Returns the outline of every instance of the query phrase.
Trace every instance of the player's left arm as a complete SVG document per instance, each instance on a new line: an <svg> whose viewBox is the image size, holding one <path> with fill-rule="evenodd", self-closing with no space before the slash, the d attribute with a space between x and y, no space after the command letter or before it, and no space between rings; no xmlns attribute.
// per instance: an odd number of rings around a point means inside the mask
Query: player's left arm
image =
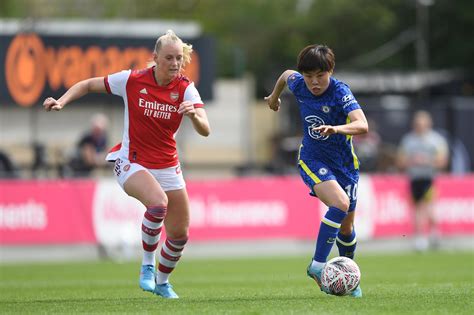
<svg viewBox="0 0 474 315"><path fill-rule="evenodd" d="M330 125L322 125L313 129L319 131L322 136L328 136L333 134L354 135L364 134L368 132L368 123L364 113L361 109L355 109L348 114L350 121L351 122L347 124L334 126Z"/></svg>
<svg viewBox="0 0 474 315"><path fill-rule="evenodd" d="M205 109L200 107L195 107L191 101L184 101L179 105L178 113L187 116L191 119L194 129L201 135L207 137L210 133L210 126Z"/></svg>
<svg viewBox="0 0 474 315"><path fill-rule="evenodd" d="M439 134L439 139L437 147L437 149L434 161L434 167L435 167L439 170L443 170L448 166L449 160L449 147L447 141L440 135Z"/></svg>

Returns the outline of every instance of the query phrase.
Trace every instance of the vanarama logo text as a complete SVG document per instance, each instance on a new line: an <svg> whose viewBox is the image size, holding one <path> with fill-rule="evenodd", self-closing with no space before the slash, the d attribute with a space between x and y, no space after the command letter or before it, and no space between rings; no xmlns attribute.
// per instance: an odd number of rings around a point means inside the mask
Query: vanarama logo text
<svg viewBox="0 0 474 315"><path fill-rule="evenodd" d="M104 48L93 45L82 47L78 45L60 46L46 46L40 36L34 33L21 33L14 37L7 48L5 62L5 78L8 91L14 102L23 107L29 107L40 101L47 85L53 92L63 88L67 89L79 81L92 77L103 76L127 69L144 69L152 57L152 51L144 47L137 46L120 48L114 45ZM185 75L197 83L199 79L199 57L194 51L192 57L193 62L186 67Z"/></svg>

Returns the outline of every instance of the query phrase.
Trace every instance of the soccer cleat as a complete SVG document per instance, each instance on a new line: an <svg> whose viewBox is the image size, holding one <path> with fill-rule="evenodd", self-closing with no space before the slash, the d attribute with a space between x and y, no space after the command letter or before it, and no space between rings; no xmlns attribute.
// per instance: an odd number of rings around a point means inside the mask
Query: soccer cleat
<svg viewBox="0 0 474 315"><path fill-rule="evenodd" d="M145 291L152 292L155 290L155 267L152 265L142 265L141 267L139 284L141 288Z"/></svg>
<svg viewBox="0 0 474 315"><path fill-rule="evenodd" d="M165 298L172 299L178 299L179 297L174 291L171 284L169 283L166 283L162 284L156 284L154 292L154 294L161 296Z"/></svg>
<svg viewBox="0 0 474 315"><path fill-rule="evenodd" d="M328 290L321 284L321 275L323 268L319 269L313 268L311 268L311 263L310 263L307 268L307 275L311 278L316 281L321 290L327 294L329 294Z"/></svg>
<svg viewBox="0 0 474 315"><path fill-rule="evenodd" d="M354 297L355 298L361 298L362 296L362 291L360 285L360 284L351 292L350 296Z"/></svg>

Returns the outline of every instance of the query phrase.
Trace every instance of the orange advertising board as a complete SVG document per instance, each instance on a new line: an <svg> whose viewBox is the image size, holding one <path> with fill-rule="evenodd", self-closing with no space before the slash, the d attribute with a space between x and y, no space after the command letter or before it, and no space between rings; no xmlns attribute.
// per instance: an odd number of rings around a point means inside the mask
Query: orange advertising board
<svg viewBox="0 0 474 315"><path fill-rule="evenodd" d="M19 33L7 40L3 39L2 44L6 41L6 48L0 58L4 59L0 68L3 78L0 79L0 103L13 103L23 107L29 107L41 102L45 96L50 95L58 96L78 81L92 77L103 76L126 69L139 69L146 68L152 57L152 51L155 39L123 39L117 38L107 39L104 44L104 39L85 38L77 37L63 39L59 37L52 38L41 36L35 33ZM203 53L204 59L194 44L194 48L191 64L186 66L185 73L191 80L195 82L202 95L203 99L211 98L206 91L209 87L202 87L210 84L213 78L209 76L209 71L205 72L206 81L201 84L202 61L207 64L213 52L208 49Z"/></svg>

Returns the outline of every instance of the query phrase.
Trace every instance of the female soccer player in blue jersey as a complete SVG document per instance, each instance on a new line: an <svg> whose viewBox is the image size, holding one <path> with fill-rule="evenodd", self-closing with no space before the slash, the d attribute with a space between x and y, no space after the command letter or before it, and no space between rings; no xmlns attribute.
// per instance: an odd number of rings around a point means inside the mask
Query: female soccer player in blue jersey
<svg viewBox="0 0 474 315"><path fill-rule="evenodd" d="M317 197L329 208L321 221L314 257L306 273L317 282L323 292L327 292L326 288L321 286L321 273L335 241L341 256L353 258L356 245L356 235L353 227L357 195L357 188L359 176L359 162L352 147L352 135L368 133L368 124L364 113L347 85L332 77L335 64L335 56L329 47L322 45L311 45L304 48L299 54L297 60L297 71L289 70L284 71L277 81L271 94L265 99L272 110L278 111L281 103L279 98L286 84L297 99L303 124L303 138L298 158L298 166L302 179L311 190L310 194ZM359 285L351 294L355 297L362 297L362 292Z"/></svg>

